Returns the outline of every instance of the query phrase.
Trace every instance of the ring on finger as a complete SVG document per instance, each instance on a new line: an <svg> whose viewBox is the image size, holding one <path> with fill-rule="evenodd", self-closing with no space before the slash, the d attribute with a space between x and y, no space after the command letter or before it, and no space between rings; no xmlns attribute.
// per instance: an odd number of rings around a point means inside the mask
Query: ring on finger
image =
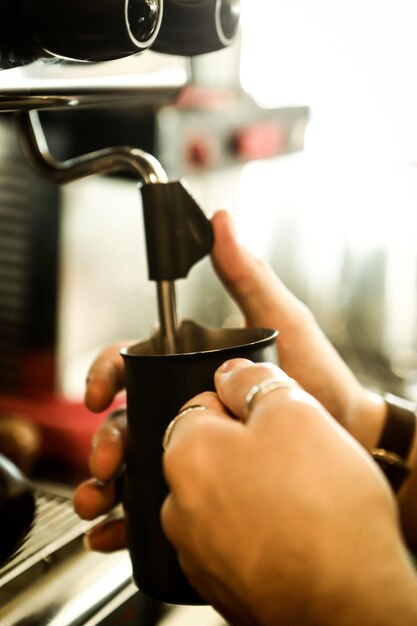
<svg viewBox="0 0 417 626"><path fill-rule="evenodd" d="M283 380L279 380L275 378L268 378L251 387L245 398L245 408L246 416L248 416L254 408L255 404L263 397L264 397L273 391L281 389L301 389L300 385L292 378L288 378Z"/></svg>
<svg viewBox="0 0 417 626"><path fill-rule="evenodd" d="M206 410L209 408L203 405L198 404L196 405L191 405L186 407L179 412L168 425L163 436L162 445L163 449L166 450L172 435L173 430L177 424L184 416L193 411L199 411Z"/></svg>

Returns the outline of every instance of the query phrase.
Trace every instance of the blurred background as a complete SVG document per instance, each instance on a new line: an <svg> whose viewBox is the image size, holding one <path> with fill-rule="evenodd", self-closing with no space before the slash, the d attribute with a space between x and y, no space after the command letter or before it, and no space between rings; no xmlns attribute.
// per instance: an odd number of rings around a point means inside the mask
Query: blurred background
<svg viewBox="0 0 417 626"><path fill-rule="evenodd" d="M416 271L415 248L416 224L416 91L415 80L417 50L412 31L413 2L401 1L395 7L371 1L343 3L317 2L270 2L262 3L272 19L265 20L262 29L257 28L249 10L245 13L241 76L243 85L265 106L294 102L308 104L310 113L303 154L271 164L276 173L275 204L264 210L276 220L276 236L272 251L274 268L287 283L314 311L329 335L362 377L377 385L389 385L409 394L415 395ZM271 196L265 194L263 204L271 204Z"/></svg>

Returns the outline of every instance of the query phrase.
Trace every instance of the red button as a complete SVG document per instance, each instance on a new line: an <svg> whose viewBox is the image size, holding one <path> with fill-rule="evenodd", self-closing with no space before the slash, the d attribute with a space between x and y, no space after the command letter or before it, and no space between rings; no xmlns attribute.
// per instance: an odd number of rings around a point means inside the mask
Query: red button
<svg viewBox="0 0 417 626"><path fill-rule="evenodd" d="M219 156L219 148L212 138L205 136L198 136L189 140L186 146L186 157L188 162L195 167L204 168L209 167L213 167Z"/></svg>
<svg viewBox="0 0 417 626"><path fill-rule="evenodd" d="M232 144L235 154L242 160L250 160L268 158L285 153L287 142L285 130L276 123L270 122L260 122L238 130L234 136Z"/></svg>

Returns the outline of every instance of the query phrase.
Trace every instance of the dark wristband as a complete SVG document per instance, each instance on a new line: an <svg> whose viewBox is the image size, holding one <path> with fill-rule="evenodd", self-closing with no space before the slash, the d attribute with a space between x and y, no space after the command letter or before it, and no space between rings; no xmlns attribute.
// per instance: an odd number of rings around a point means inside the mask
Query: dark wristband
<svg viewBox="0 0 417 626"><path fill-rule="evenodd" d="M380 439L376 447L372 450L371 454L386 476L394 491L398 491L410 473L407 462L414 440L416 425L416 417L415 408L412 403L387 393L384 397L386 405L386 419Z"/></svg>

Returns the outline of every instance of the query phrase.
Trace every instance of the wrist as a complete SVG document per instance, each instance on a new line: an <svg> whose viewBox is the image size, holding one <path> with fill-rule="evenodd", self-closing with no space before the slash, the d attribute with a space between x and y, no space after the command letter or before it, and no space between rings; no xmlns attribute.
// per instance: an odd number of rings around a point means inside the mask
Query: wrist
<svg viewBox="0 0 417 626"><path fill-rule="evenodd" d="M398 496L403 534L408 547L412 550L417 551L417 485L417 437L415 437L409 456L408 463L410 473L406 481L399 491Z"/></svg>
<svg viewBox="0 0 417 626"><path fill-rule="evenodd" d="M388 452L392 452L401 458L403 462L411 467L417 459L417 431L416 424L417 416L415 403L409 401L391 394L380 394L362 388L362 392L351 409L345 421L345 426L348 431L367 451L371 452L377 449L383 449Z"/></svg>
<svg viewBox="0 0 417 626"><path fill-rule="evenodd" d="M352 408L346 421L346 427L349 433L369 452L375 448L381 436L386 416L386 405L383 397L379 394L366 389L362 388L360 395Z"/></svg>
<svg viewBox="0 0 417 626"><path fill-rule="evenodd" d="M409 549L417 550L417 438L415 434L415 427L416 421L415 408L411 403L392 396L383 396L364 390L361 401L357 405L357 409L351 421L351 427L349 431L368 451L381 450L383 455L387 452L387 460L383 459L380 467L390 482L393 489L397 491L398 501L402 530L405 541ZM396 456L401 463L392 463Z"/></svg>
<svg viewBox="0 0 417 626"><path fill-rule="evenodd" d="M414 444L416 427L416 419L415 404L387 393L384 397L386 408L386 414L381 435L376 446L370 453L385 475L394 491L398 492L409 476L410 472L409 465L409 457Z"/></svg>

